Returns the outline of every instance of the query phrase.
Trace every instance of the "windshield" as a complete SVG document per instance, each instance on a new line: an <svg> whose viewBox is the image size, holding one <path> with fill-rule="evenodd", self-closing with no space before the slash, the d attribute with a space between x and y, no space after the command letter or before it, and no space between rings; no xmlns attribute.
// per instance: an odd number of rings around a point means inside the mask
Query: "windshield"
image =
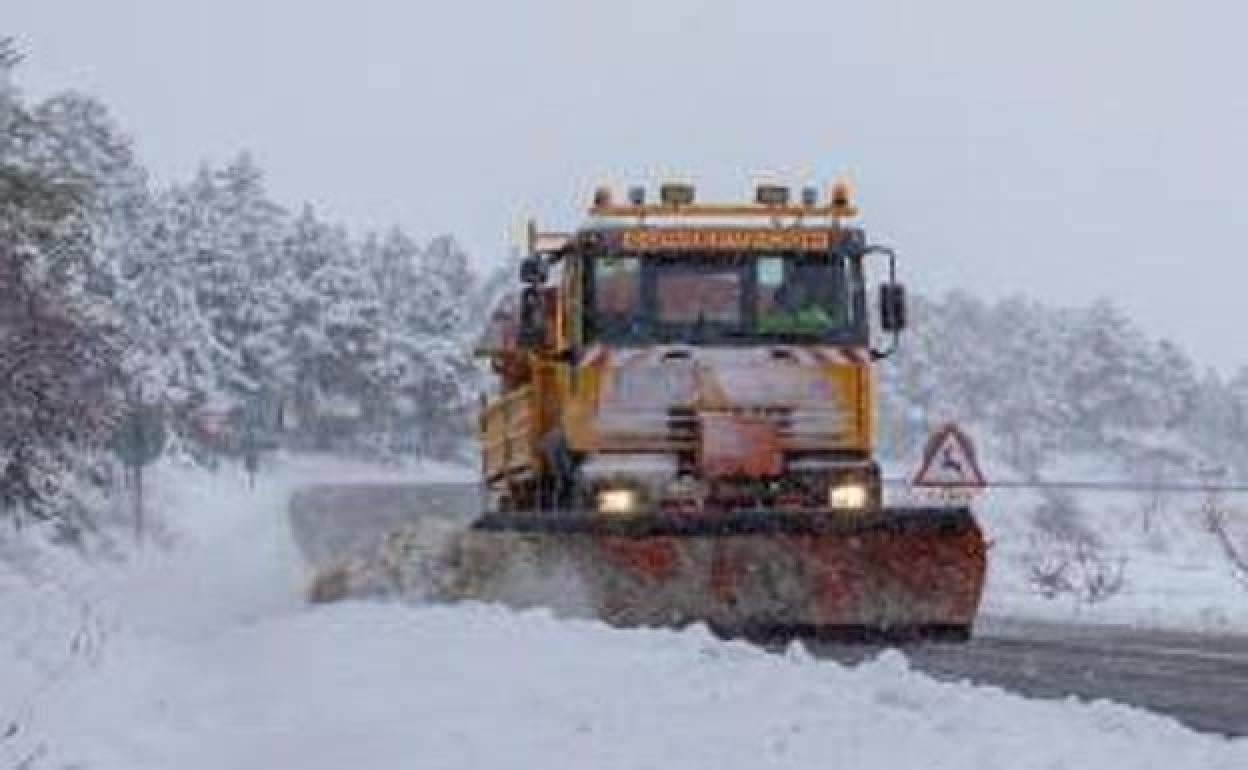
<svg viewBox="0 0 1248 770"><path fill-rule="evenodd" d="M603 255L589 260L586 319L587 337L619 342L667 342L798 341L855 342L865 331L861 322L861 275L855 264L839 256L783 253L704 254Z"/></svg>

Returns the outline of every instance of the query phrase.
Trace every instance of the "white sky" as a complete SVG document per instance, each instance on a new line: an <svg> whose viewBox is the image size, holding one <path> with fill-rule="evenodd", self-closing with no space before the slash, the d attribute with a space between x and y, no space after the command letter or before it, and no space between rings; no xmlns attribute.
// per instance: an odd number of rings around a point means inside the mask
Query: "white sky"
<svg viewBox="0 0 1248 770"><path fill-rule="evenodd" d="M1049 301L1076 303L1109 295L1156 335L1174 338L1205 363L1227 370L1248 360L1235 319L1241 305L1248 237L1248 45L1248 6L1229 0L906 1L568 0L426 2L422 0L4 0L0 32L17 35L30 54L18 80L32 97L74 86L102 96L137 139L139 151L163 182L188 176L202 160L221 161L247 147L267 169L273 194L291 206L305 200L358 227L400 223L421 238L452 231L484 262L502 254L518 221L531 212L553 226L571 226L596 183L625 184L677 175L697 181L703 198L745 195L759 174L797 183L849 171L873 235L902 249L907 283L922 292L964 287L990 297L1022 292Z"/></svg>

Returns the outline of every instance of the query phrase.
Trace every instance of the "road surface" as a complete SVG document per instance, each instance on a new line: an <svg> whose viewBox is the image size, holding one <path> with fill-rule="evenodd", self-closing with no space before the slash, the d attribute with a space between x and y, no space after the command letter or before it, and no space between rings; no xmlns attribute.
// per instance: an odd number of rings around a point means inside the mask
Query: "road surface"
<svg viewBox="0 0 1248 770"><path fill-rule="evenodd" d="M1028 697L1106 699L1171 716L1194 730L1233 736L1248 736L1248 637L1136 630L1116 627L1078 626L988 618L975 638L966 644L920 644L905 649L912 666L944 680L968 680L977 684L993 685ZM874 653L878 647L817 644L811 649L817 656L851 662Z"/></svg>

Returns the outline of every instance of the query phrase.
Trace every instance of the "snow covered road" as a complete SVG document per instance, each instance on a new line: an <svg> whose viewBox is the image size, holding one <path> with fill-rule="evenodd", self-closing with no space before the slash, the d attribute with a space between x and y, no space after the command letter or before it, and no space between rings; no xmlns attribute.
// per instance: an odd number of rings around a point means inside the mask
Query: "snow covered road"
<svg viewBox="0 0 1248 770"><path fill-rule="evenodd" d="M820 659L797 647L778 653L712 638L706 631L613 630L592 622L560 620L544 612L516 613L492 606L418 607L376 601L308 607L300 600L301 577L282 515L288 485L247 492L184 476L163 500L186 518L188 535L169 553L154 550L124 566L72 578L93 610L87 622L72 606L57 611L59 592L37 595L0 589L0 619L26 622L22 649L0 657L0 718L18 718L19 732L0 742L0 768L7 770L25 756L38 757L29 767L135 770L150 768L476 768L526 766L549 768L785 767L920 768L1248 768L1248 741L1196 733L1170 718L1103 701L1029 699L998 688L932 678L919 665L958 679L919 653L876 652L852 664ZM90 653L57 670L56 645L80 638L83 623L94 630ZM974 647L944 648L955 662Z"/></svg>

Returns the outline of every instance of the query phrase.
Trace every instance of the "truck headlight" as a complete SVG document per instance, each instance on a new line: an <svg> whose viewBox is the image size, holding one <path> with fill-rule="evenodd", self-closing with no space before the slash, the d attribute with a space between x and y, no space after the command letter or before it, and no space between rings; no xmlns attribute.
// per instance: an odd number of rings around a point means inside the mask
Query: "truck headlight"
<svg viewBox="0 0 1248 770"><path fill-rule="evenodd" d="M637 490L625 487L617 487L615 488L605 488L598 491L596 497L596 506L599 513L606 514L629 514L637 511L639 507L639 498Z"/></svg>
<svg viewBox="0 0 1248 770"><path fill-rule="evenodd" d="M868 490L864 483L856 481L834 483L829 490L829 504L831 508L844 510L865 508L868 500Z"/></svg>

